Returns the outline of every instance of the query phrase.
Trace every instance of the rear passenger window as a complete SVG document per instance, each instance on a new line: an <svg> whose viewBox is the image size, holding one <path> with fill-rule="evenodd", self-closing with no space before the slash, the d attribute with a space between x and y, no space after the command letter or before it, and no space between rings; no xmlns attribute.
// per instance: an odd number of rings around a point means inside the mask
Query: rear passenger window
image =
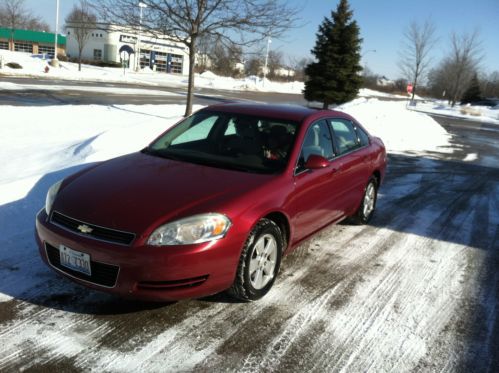
<svg viewBox="0 0 499 373"><path fill-rule="evenodd" d="M322 120L311 125L307 132L302 146L302 150L300 156L297 167L297 172L303 171L305 163L310 155L317 155L322 156L328 159L332 158L334 155L331 133L325 120Z"/></svg>
<svg viewBox="0 0 499 373"><path fill-rule="evenodd" d="M343 154L353 150L359 147L360 145L355 129L353 125L350 121L342 119L334 118L329 120L333 133L335 144L337 146L339 154Z"/></svg>
<svg viewBox="0 0 499 373"><path fill-rule="evenodd" d="M359 141L361 146L365 146L369 145L369 138L366 132L361 128L357 126L356 129Z"/></svg>

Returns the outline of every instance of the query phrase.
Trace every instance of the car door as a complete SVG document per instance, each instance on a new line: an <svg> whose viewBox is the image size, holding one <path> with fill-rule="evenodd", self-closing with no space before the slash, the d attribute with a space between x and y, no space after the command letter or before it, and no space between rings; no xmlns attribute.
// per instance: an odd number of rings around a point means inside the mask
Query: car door
<svg viewBox="0 0 499 373"><path fill-rule="evenodd" d="M341 190L343 176L339 171L338 162L335 157L330 127L326 120L320 120L310 125L305 136L296 168L294 177L295 191L289 205L289 209L294 229L293 240L300 240L331 222L341 217L342 213L340 207L341 203L338 199L338 194ZM308 157L313 154L320 155L329 160L328 166L321 169L309 170L305 168L305 163Z"/></svg>
<svg viewBox="0 0 499 373"><path fill-rule="evenodd" d="M339 163L338 167L344 177L342 190L339 191L341 203L341 209L347 214L351 214L359 205L369 178L371 170L371 161L368 136L350 120L341 118L331 118L328 119L332 132L335 151L338 155L337 159Z"/></svg>

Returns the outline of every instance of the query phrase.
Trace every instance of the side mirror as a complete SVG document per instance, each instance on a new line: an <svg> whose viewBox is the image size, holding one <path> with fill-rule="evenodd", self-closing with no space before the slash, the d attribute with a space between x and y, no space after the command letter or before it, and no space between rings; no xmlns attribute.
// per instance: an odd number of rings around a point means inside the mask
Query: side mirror
<svg viewBox="0 0 499 373"><path fill-rule="evenodd" d="M327 167L329 164L328 160L322 156L314 154L313 154L308 157L308 158L305 164L305 168L308 169L319 169Z"/></svg>

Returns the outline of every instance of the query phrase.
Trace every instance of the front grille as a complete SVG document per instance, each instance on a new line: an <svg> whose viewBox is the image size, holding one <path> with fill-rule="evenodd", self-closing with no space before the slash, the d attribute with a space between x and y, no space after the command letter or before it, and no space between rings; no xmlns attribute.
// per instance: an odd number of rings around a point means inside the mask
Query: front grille
<svg viewBox="0 0 499 373"><path fill-rule="evenodd" d="M72 277L86 281L95 284L111 288L111 287L115 287L119 271L119 266L111 265L95 261L91 261L91 276L85 274L68 268L61 265L59 250L55 247L45 242L46 253L50 264L62 272Z"/></svg>
<svg viewBox="0 0 499 373"><path fill-rule="evenodd" d="M138 288L146 290L174 290L186 288L195 287L200 285L204 283L207 279L208 275L198 277L179 280L167 281L143 281L138 283Z"/></svg>
<svg viewBox="0 0 499 373"><path fill-rule="evenodd" d="M133 233L125 232L99 226L74 219L55 211L51 215L51 222L75 233L88 237L104 241L126 245L130 245L136 236ZM83 233L77 228L83 226L83 225L91 228L91 233Z"/></svg>

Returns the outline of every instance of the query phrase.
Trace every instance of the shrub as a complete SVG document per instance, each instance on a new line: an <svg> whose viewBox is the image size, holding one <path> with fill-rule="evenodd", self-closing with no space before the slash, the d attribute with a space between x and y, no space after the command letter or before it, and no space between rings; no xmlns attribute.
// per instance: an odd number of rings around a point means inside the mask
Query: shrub
<svg viewBox="0 0 499 373"><path fill-rule="evenodd" d="M10 63L6 63L6 67L7 66L13 69L22 69L22 66L19 64L15 62L8 62Z"/></svg>

